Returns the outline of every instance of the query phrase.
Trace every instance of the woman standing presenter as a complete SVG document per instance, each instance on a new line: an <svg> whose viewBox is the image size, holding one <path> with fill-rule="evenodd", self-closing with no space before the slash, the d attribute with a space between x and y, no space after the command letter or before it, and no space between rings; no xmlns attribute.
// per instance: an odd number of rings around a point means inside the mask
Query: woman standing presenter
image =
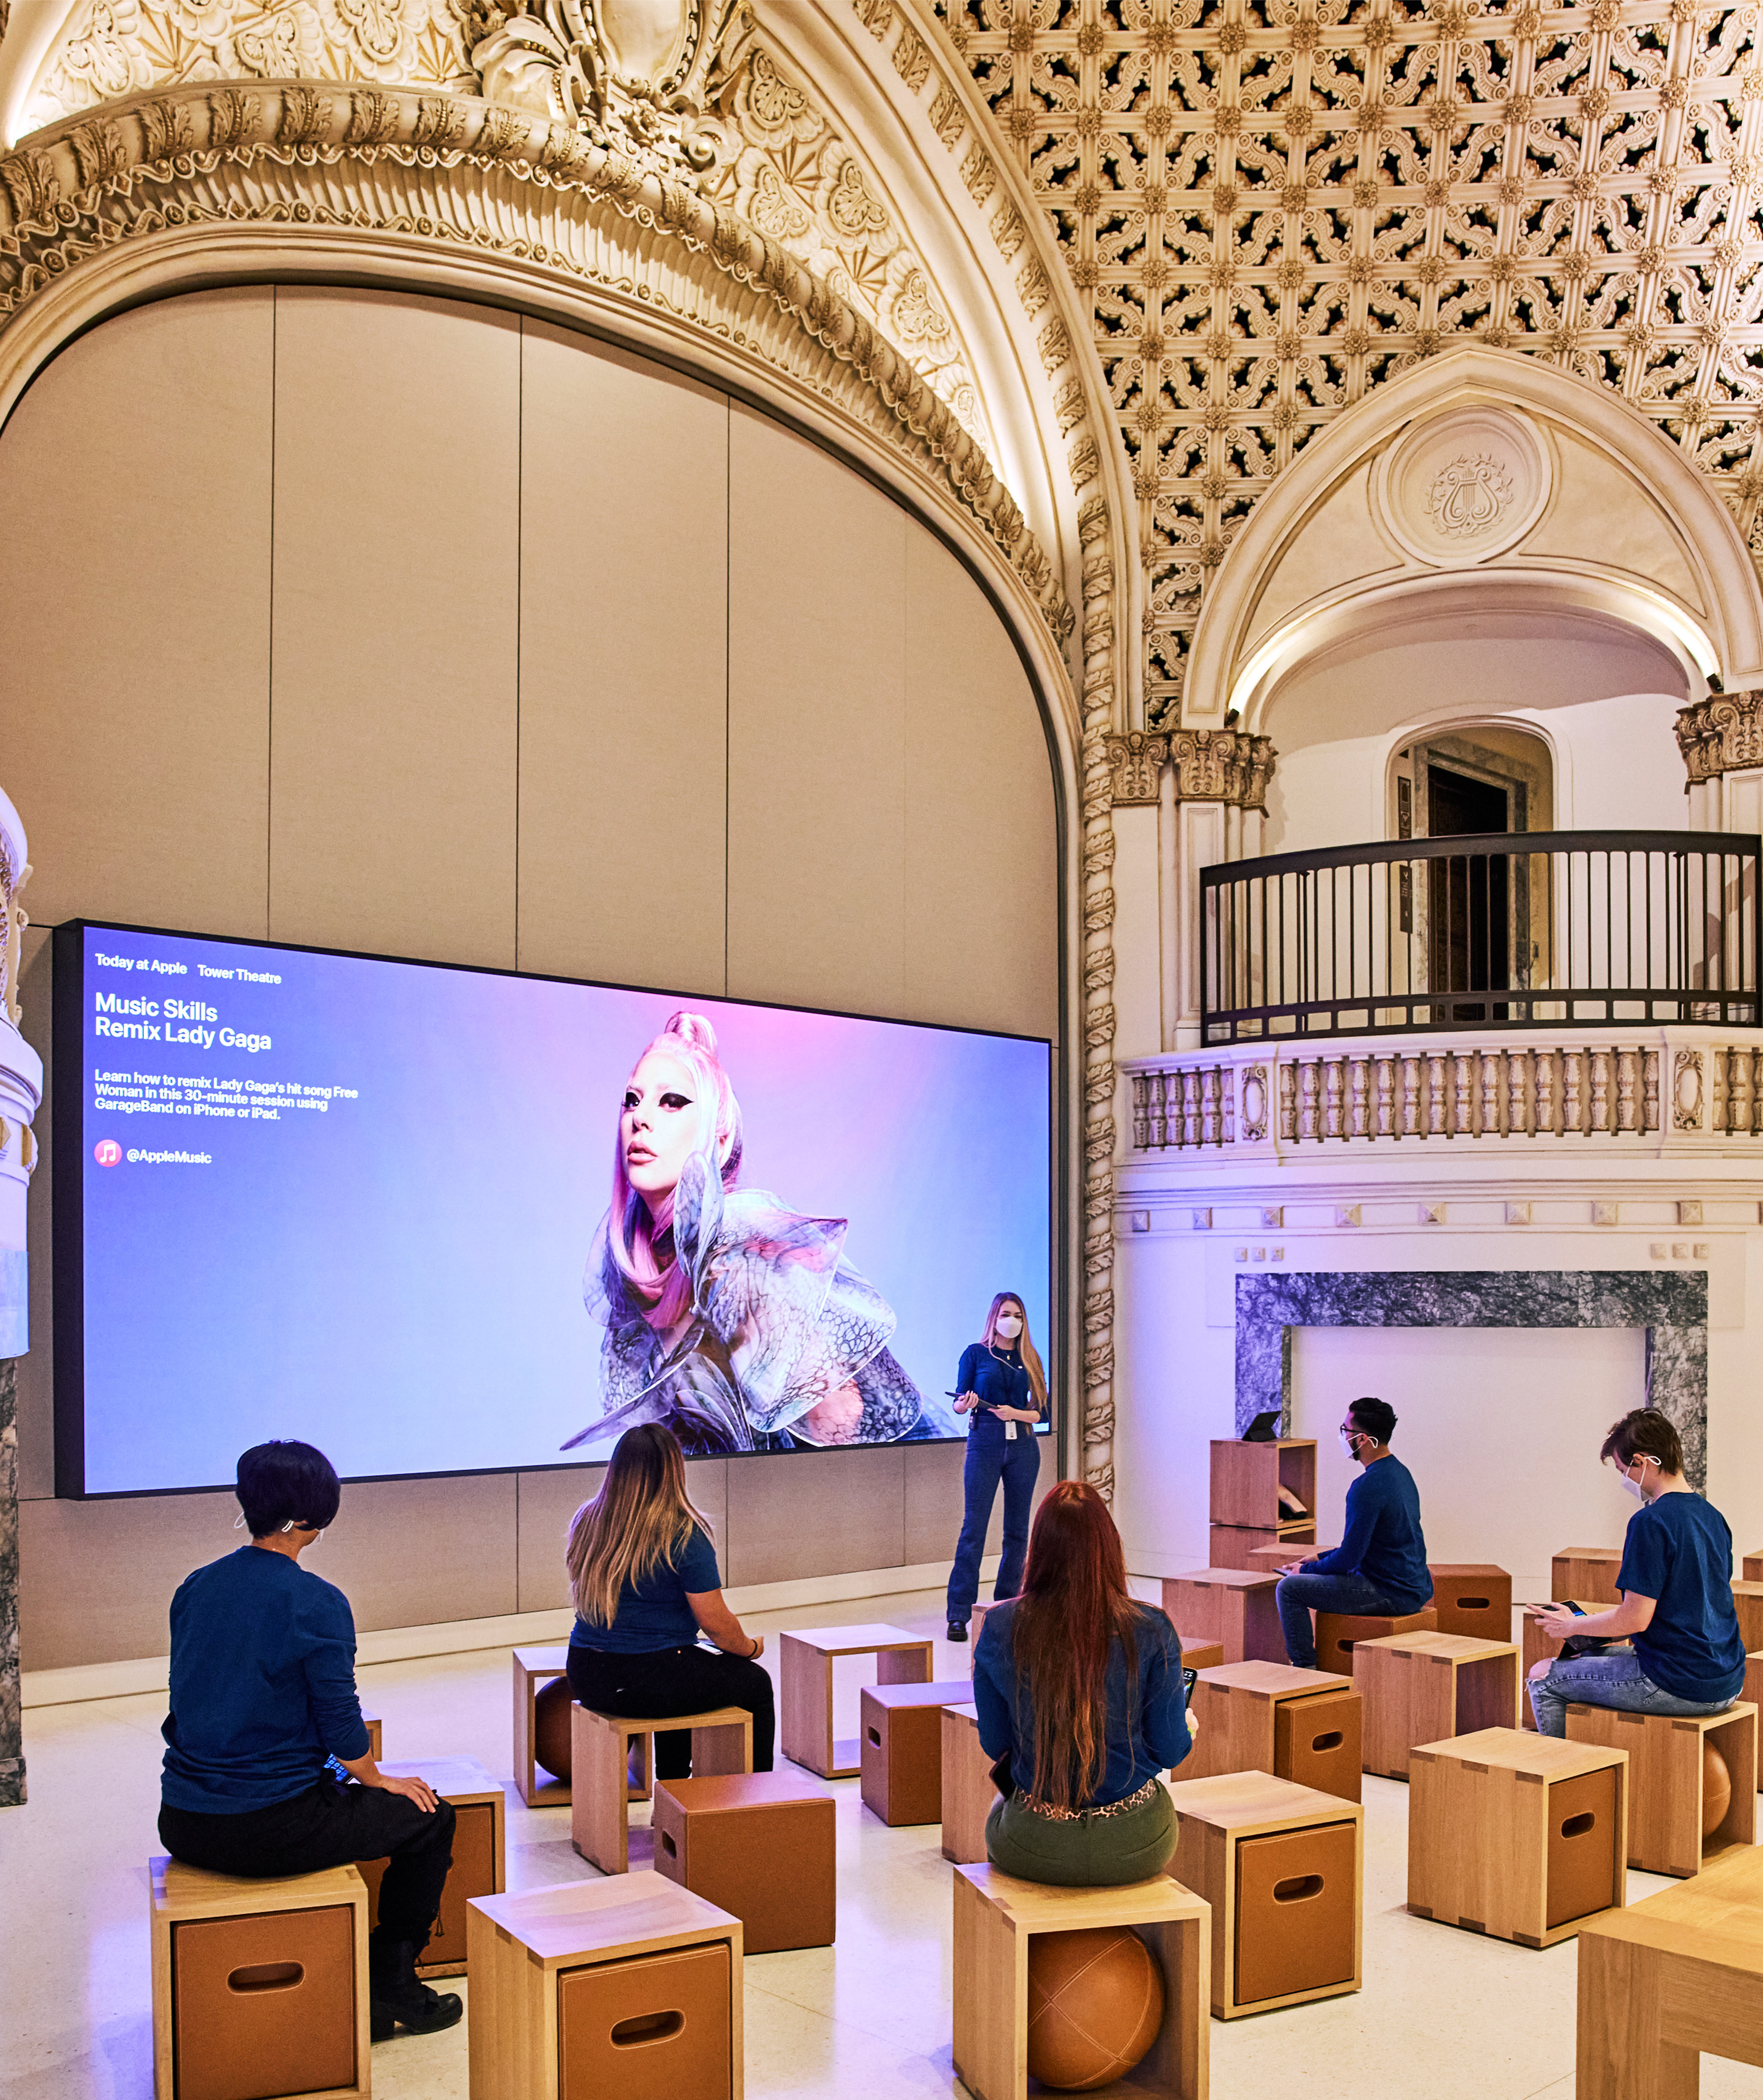
<svg viewBox="0 0 1763 2100"><path fill-rule="evenodd" d="M977 1595L985 1539L1001 1480L1004 1489L1002 1556L993 1594L997 1600L1015 1596L1021 1587L1034 1491L1040 1462L1036 1427L1047 1415L1047 1392L1043 1367L1029 1335L1023 1300L1014 1293L1000 1293L992 1302L981 1340L966 1348L960 1361L955 1407L970 1418L964 1469L965 1513L947 1595L948 1636L952 1641L964 1641Z"/></svg>

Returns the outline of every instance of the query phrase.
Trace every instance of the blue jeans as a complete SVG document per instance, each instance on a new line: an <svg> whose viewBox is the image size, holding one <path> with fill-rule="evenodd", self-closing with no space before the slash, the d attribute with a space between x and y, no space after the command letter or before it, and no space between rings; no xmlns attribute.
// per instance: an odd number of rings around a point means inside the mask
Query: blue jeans
<svg viewBox="0 0 1763 2100"><path fill-rule="evenodd" d="M1571 1703L1681 1718L1703 1716L1723 1711L1738 1697L1710 1702L1690 1702L1669 1692L1647 1678L1633 1648L1622 1648L1554 1661L1546 1677L1529 1682L1528 1691L1539 1733L1558 1737L1566 1736L1566 1706Z"/></svg>
<svg viewBox="0 0 1763 2100"><path fill-rule="evenodd" d="M965 1515L948 1590L947 1617L949 1624L966 1624L978 1596L980 1564L1000 1480L1005 1490L1001 1561L993 1592L995 1599L1018 1595L1022 1583L1033 1495L1040 1464L1040 1441L1028 1425L1020 1424L1014 1440L974 1427L966 1443L964 1470Z"/></svg>
<svg viewBox="0 0 1763 2100"><path fill-rule="evenodd" d="M1288 1660L1293 1667L1314 1670L1317 1662L1314 1628L1310 1613L1314 1610L1358 1617L1398 1615L1393 1601L1359 1574L1318 1572L1285 1577L1279 1582L1275 1594Z"/></svg>

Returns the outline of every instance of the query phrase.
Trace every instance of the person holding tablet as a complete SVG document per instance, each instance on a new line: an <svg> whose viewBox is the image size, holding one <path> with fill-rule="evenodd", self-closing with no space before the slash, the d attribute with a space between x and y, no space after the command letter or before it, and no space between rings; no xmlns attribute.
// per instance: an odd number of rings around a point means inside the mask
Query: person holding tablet
<svg viewBox="0 0 1763 2100"><path fill-rule="evenodd" d="M1733 1705L1743 1688L1746 1657L1731 1591L1732 1537L1725 1519L1684 1479L1681 1443L1674 1425L1657 1410L1633 1410L1613 1425L1600 1451L1601 1462L1614 1463L1626 1489L1642 1504L1629 1520L1616 1582L1619 1602L1606 1610L1577 1616L1565 1606L1531 1607L1531 1615L1552 1639L1581 1638L1622 1645L1543 1661L1532 1668L1528 1689L1539 1732L1562 1737L1569 1702L1686 1718L1717 1713Z"/></svg>

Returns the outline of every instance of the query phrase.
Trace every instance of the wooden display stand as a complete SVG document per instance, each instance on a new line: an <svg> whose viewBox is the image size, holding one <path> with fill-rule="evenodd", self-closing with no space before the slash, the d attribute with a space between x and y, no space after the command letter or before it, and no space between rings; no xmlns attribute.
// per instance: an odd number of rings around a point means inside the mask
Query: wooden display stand
<svg viewBox="0 0 1763 2100"><path fill-rule="evenodd" d="M1608 1608L1619 1601L1615 1580L1623 1557L1623 1548L1616 1547L1572 1547L1558 1550L1552 1558L1551 1595L1556 1599L1572 1597L1598 1610Z"/></svg>
<svg viewBox="0 0 1763 2100"><path fill-rule="evenodd" d="M1161 1580L1162 1608L1185 1638L1191 1635L1197 1642L1219 1643L1226 1663L1252 1660L1284 1662L1287 1655L1275 1599L1278 1577L1215 1567Z"/></svg>
<svg viewBox="0 0 1763 2100"><path fill-rule="evenodd" d="M1516 1644L1421 1631L1359 1643L1354 1681L1364 1698L1363 1757L1365 1770L1394 1778L1407 1778L1412 1748L1490 1728L1517 1728L1520 1657Z"/></svg>
<svg viewBox="0 0 1763 2100"><path fill-rule="evenodd" d="M962 1703L972 1688L968 1681L865 1687L860 1693L860 1796L867 1809L890 1828L941 1822L941 1709L950 1701Z"/></svg>
<svg viewBox="0 0 1763 2100"><path fill-rule="evenodd" d="M1523 1614L1521 1650L1520 1727L1535 1732L1535 1723L1527 1688L1531 1668L1538 1661L1555 1659L1564 1643L1545 1635L1540 1623L1527 1612ZM1575 1599L1584 1612L1609 1608L1595 1604L1584 1599Z"/></svg>
<svg viewBox="0 0 1763 2100"><path fill-rule="evenodd" d="M652 1872L646 1872L472 1901L467 1910L471 2005L468 2027L470 2100L559 2100L559 2093L617 2093L625 2100L743 2100L743 1929L739 1920ZM615 2025L655 2033L639 2049L612 2045Z"/></svg>
<svg viewBox="0 0 1763 2100"><path fill-rule="evenodd" d="M149 1860L154 2087L157 2100L245 2100L261 2092L266 2062L311 2080L288 2089L300 2100L345 2100L371 2091L367 1889L353 1864L307 1875L257 1881L210 1873L161 1856ZM303 1972L282 1988L251 1989L289 1967Z"/></svg>
<svg viewBox="0 0 1763 2100"><path fill-rule="evenodd" d="M986 1860L985 1827L992 1804L1001 1798L990 1775L993 1761L983 1749L979 1737L977 1708L970 1703L944 1706L941 1710L941 1850L943 1856L958 1864L980 1863Z"/></svg>
<svg viewBox="0 0 1763 2100"><path fill-rule="evenodd" d="M1505 1643L1512 1639L1512 1577L1505 1571L1491 1564L1428 1564L1434 1586L1433 1605L1439 1632Z"/></svg>
<svg viewBox="0 0 1763 2100"><path fill-rule="evenodd" d="M1577 1935L1591 1919L1625 1903L1628 1761L1623 1752L1498 1726L1411 1751L1407 1904L1415 1914L1538 1949Z"/></svg>
<svg viewBox="0 0 1763 2100"><path fill-rule="evenodd" d="M1253 1547L1247 1555L1245 1564L1249 1571L1279 1576L1288 1564L1315 1556L1319 1550L1315 1543L1276 1540Z"/></svg>
<svg viewBox="0 0 1763 2100"><path fill-rule="evenodd" d="M513 1681L513 1775L515 1788L529 1809L569 1805L572 1795L572 1782L553 1776L541 1784L537 1778L535 1699L541 1686L567 1673L568 1647L564 1646L516 1648L512 1652Z"/></svg>
<svg viewBox="0 0 1763 2100"><path fill-rule="evenodd" d="M1212 1529L1210 1557L1213 1567L1252 1571L1259 1564L1251 1557L1261 1549L1284 1542L1292 1547L1292 1557L1313 1548L1315 1538L1316 1446L1315 1440L1284 1439L1248 1444L1239 1440L1213 1440L1211 1445L1210 1519ZM1301 1519L1281 1517L1279 1490L1283 1487L1301 1503L1306 1513Z"/></svg>
<svg viewBox="0 0 1763 2100"><path fill-rule="evenodd" d="M1437 1631L1436 1612L1430 1604L1417 1613L1390 1617L1360 1617L1320 1612L1314 1613L1315 1639L1319 1668L1353 1676L1356 1649L1369 1641Z"/></svg>
<svg viewBox="0 0 1763 2100"><path fill-rule="evenodd" d="M1677 1718L1571 1703L1566 1710L1567 1740L1627 1750L1629 1758L1628 1866L1644 1871L1687 1878L1736 1846L1752 1846L1756 1838L1757 1708L1742 1701L1721 1714ZM1725 1816L1712 1834L1702 1835L1703 1738L1712 1740L1725 1758L1731 1778L1731 1802Z"/></svg>
<svg viewBox="0 0 1763 2100"><path fill-rule="evenodd" d="M1127 1926L1146 1943L1164 1974L1166 2001L1163 2026L1149 2054L1132 2072L1094 2091L1103 2100L1206 2100L1209 2067L1210 1930L1207 1904L1167 1875L1117 1888L1056 1887L1021 1882L988 1864L957 1866L954 1878L953 2067L974 2100L1027 2100L1027 1947L1033 1935Z"/></svg>
<svg viewBox="0 0 1763 2100"><path fill-rule="evenodd" d="M1357 1991L1362 1983L1363 1808L1261 1772L1241 1772L1173 1784L1169 1789L1180 1822L1178 1848L1169 1872L1210 1905L1211 2010L1223 2019Z"/></svg>
<svg viewBox="0 0 1763 2100"><path fill-rule="evenodd" d="M1701 2053L1763 2067L1763 1853L1753 1849L1730 1854L1704 1875L1623 1910L1588 1921L1578 1947L1576 2100L1694 2100L1699 2090Z"/></svg>
<svg viewBox="0 0 1763 2100"><path fill-rule="evenodd" d="M833 1662L840 1656L874 1654L877 1659L877 1682L883 1684L928 1683L932 1677L932 1641L888 1624L871 1623L821 1629L793 1630L780 1634L780 1746L783 1756L828 1780L855 1776L860 1770L860 1739L833 1740Z"/></svg>
<svg viewBox="0 0 1763 2100"><path fill-rule="evenodd" d="M466 1972L466 1905L471 1898L501 1894L506 1886L506 1798L503 1789L477 1761L464 1758L434 1758L381 1764L381 1771L391 1776L422 1778L457 1811L452 1864L443 1890L440 1908L417 1974L426 1981ZM387 1862L383 1859L357 1864L369 1890L369 1929L378 1926L380 1885Z"/></svg>
<svg viewBox="0 0 1763 2100"><path fill-rule="evenodd" d="M1177 1770L1182 1782L1220 1774L1261 1771L1338 1798L1358 1802L1361 1794L1361 1701L1348 1678L1263 1661L1247 1661L1204 1670L1195 1688L1191 1707L1200 1726L1191 1756Z"/></svg>
<svg viewBox="0 0 1763 2100"><path fill-rule="evenodd" d="M1746 1652L1763 1650L1763 1580L1753 1581L1734 1581L1732 1585L1734 1605Z"/></svg>
<svg viewBox="0 0 1763 2100"><path fill-rule="evenodd" d="M630 1736L691 1730L692 1773L697 1776L753 1771L753 1716L745 1709L726 1708L668 1718L611 1716L576 1705L571 1709L574 1779L571 1834L576 1852L610 1876L629 1872L628 1745Z"/></svg>

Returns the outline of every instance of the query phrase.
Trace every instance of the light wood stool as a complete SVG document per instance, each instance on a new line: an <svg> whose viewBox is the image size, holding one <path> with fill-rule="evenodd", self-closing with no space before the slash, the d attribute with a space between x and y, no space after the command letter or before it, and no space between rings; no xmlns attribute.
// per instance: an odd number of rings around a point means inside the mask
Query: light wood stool
<svg viewBox="0 0 1763 2100"><path fill-rule="evenodd" d="M899 1827L941 1822L941 1709L949 1702L965 1703L973 1687L965 1680L937 1683L881 1685L863 1688L860 1696L860 1795L865 1807L886 1826Z"/></svg>
<svg viewBox="0 0 1763 2100"><path fill-rule="evenodd" d="M367 1889L353 1864L307 1875L258 1881L211 1873L161 1856L149 1861L154 2082L157 2100L245 2100L262 2092L265 2062L296 2067L310 2082L292 2089L303 2100L340 2100L370 2093Z"/></svg>
<svg viewBox="0 0 1763 2100"><path fill-rule="evenodd" d="M1169 1789L1180 1821L1178 1848L1169 1872L1210 1904L1212 2012L1222 2019L1357 1991L1362 1983L1363 1808L1261 1772L1241 1772L1176 1783Z"/></svg>
<svg viewBox="0 0 1763 2100"><path fill-rule="evenodd" d="M616 2093L626 2100L743 2100L743 1930L740 1920L649 1870L618 1877L473 1900L466 1911L471 2011L468 2023L469 2100L559 2100L559 2093Z"/></svg>
<svg viewBox="0 0 1763 2100"><path fill-rule="evenodd" d="M376 1714L371 1714L363 1709L362 1718L369 1736L369 1754L378 1764L382 1755L382 1718Z"/></svg>
<svg viewBox="0 0 1763 2100"><path fill-rule="evenodd" d="M1535 1722L1527 1690L1531 1667L1540 1660L1553 1661L1564 1643L1547 1635L1538 1621L1525 1612L1522 1621L1520 1706L1519 1727L1535 1732ZM1584 1599L1574 1599L1584 1612L1608 1608L1596 1605Z"/></svg>
<svg viewBox="0 0 1763 2100"><path fill-rule="evenodd" d="M941 1851L944 1857L961 1865L986 1860L985 1827L992 1804L1001 1798L990 1775L993 1761L979 1744L977 1707L970 1704L945 1705L941 1710Z"/></svg>
<svg viewBox="0 0 1763 2100"><path fill-rule="evenodd" d="M658 1782L654 1799L655 1871L742 1920L746 1952L756 1954L833 1944L836 1930L835 1800L811 1781L792 1773L768 1772L666 1780Z"/></svg>
<svg viewBox="0 0 1763 2100"><path fill-rule="evenodd" d="M1745 1554L1742 1560L1742 1579L1752 1582L1763 1582L1763 1547L1756 1552Z"/></svg>
<svg viewBox="0 0 1763 2100"><path fill-rule="evenodd" d="M515 1648L512 1652L513 1681L513 1778L524 1803L530 1808L568 1805L572 1798L572 1782L553 1776L540 1783L536 1756L537 1714L534 1704L541 1686L568 1673L568 1645Z"/></svg>
<svg viewBox="0 0 1763 2100"><path fill-rule="evenodd" d="M1763 1652L1748 1654L1746 1660L1746 1676L1742 1696L1744 1701L1756 1705L1763 1713ZM1760 1756L1758 1780L1759 1789L1763 1791L1763 1756Z"/></svg>
<svg viewBox="0 0 1763 2100"><path fill-rule="evenodd" d="M1252 1660L1284 1662L1287 1654L1275 1598L1279 1579L1275 1575L1216 1567L1161 1581L1162 1607L1173 1625L1199 1642L1219 1643L1226 1663Z"/></svg>
<svg viewBox="0 0 1763 2100"><path fill-rule="evenodd" d="M1198 1672L1226 1665L1222 1642L1188 1638L1178 1632L1178 1639L1182 1652L1182 1665L1184 1669L1192 1669Z"/></svg>
<svg viewBox="0 0 1763 2100"><path fill-rule="evenodd" d="M729 1707L674 1717L644 1718L606 1715L576 1703L571 1710L574 1776L571 1834L576 1852L610 1876L629 1872L629 1737L690 1729L692 1773L697 1776L753 1771L753 1714L745 1710Z"/></svg>
<svg viewBox="0 0 1763 2100"><path fill-rule="evenodd" d="M1739 1620L1743 1644L1748 1652L1763 1649L1763 1580L1734 1581L1732 1587L1735 1611Z"/></svg>
<svg viewBox="0 0 1763 2100"><path fill-rule="evenodd" d="M431 1758L380 1765L381 1772L396 1777L419 1777L456 1810L452 1863L442 1894L440 1908L417 1974L425 1979L461 1974L466 1970L466 1904L471 1898L501 1894L506 1886L506 1798L503 1789L483 1766L467 1758ZM369 1929L378 1927L380 1887L387 1860L357 1863L369 1890Z"/></svg>
<svg viewBox="0 0 1763 2100"><path fill-rule="evenodd" d="M1509 1573L1491 1564L1428 1564L1434 1586L1433 1605L1439 1632L1505 1642L1512 1639L1512 1577Z"/></svg>
<svg viewBox="0 0 1763 2100"><path fill-rule="evenodd" d="M927 1683L932 1676L932 1641L889 1624L872 1623L820 1629L798 1629L783 1632L780 1636L781 1749L783 1756L828 1780L855 1776L860 1771L860 1740L833 1740L833 1660L841 1656L874 1654L877 1660L877 1681L882 1684Z"/></svg>
<svg viewBox="0 0 1763 2100"><path fill-rule="evenodd" d="M1209 2067L1210 1932L1207 1904L1166 1875L1118 1888L1054 1887L1018 1880L988 1864L958 1865L954 1876L954 2067L974 2100L1026 2100L1029 1941L1034 1935L1126 1926L1145 1942L1162 1971L1165 1989L1164 2022L1150 2053L1128 2078L1099 2089L1106 2100L1206 2100Z"/></svg>
<svg viewBox="0 0 1763 2100"><path fill-rule="evenodd" d="M1364 1696L1363 1768L1393 1778L1407 1778L1412 1748L1489 1728L1516 1728L1518 1717L1520 1654L1517 1644L1425 1631L1359 1643L1354 1683Z"/></svg>
<svg viewBox="0 0 1763 2100"><path fill-rule="evenodd" d="M1684 1877L1693 1876L1728 1851L1756 1842L1756 1707L1742 1701L1720 1714L1682 1718L1629 1712L1575 1703L1566 1707L1566 1727L1569 1741L1626 1749L1629 1758L1628 1866L1644 1871ZM1720 1825L1705 1838L1702 1834L1703 1739L1712 1740L1725 1760L1731 1779L1731 1802Z"/></svg>
<svg viewBox="0 0 1763 2100"><path fill-rule="evenodd" d="M1350 1679L1329 1673L1300 1670L1288 1665L1249 1661L1204 1670L1196 1684L1191 1705L1200 1727L1191 1756L1177 1770L1182 1781L1220 1774L1259 1771L1355 1802L1361 1796L1361 1701Z"/></svg>
<svg viewBox="0 0 1763 2100"><path fill-rule="evenodd" d="M1628 1908L1588 1921L1580 1934L1578 1951L1576 2100L1696 2100L1702 2052L1763 2067L1763 1854L1754 1848L1729 1854L1708 1873Z"/></svg>
<svg viewBox="0 0 1763 2100"><path fill-rule="evenodd" d="M1619 1601L1615 1580L1623 1557L1623 1547L1571 1547L1558 1550L1552 1558L1551 1595L1556 1598L1572 1597L1602 1611Z"/></svg>
<svg viewBox="0 0 1763 2100"><path fill-rule="evenodd" d="M1625 1903L1628 1762L1624 1752L1498 1726L1411 1751L1407 1905L1415 1914L1537 1949L1575 1935L1593 1918Z"/></svg>
<svg viewBox="0 0 1763 2100"><path fill-rule="evenodd" d="M1399 1616L1357 1616L1317 1612L1314 1615L1315 1645L1319 1668L1352 1676L1354 1670L1354 1655L1358 1648L1368 1641L1437 1630L1437 1613L1430 1604L1417 1613Z"/></svg>

